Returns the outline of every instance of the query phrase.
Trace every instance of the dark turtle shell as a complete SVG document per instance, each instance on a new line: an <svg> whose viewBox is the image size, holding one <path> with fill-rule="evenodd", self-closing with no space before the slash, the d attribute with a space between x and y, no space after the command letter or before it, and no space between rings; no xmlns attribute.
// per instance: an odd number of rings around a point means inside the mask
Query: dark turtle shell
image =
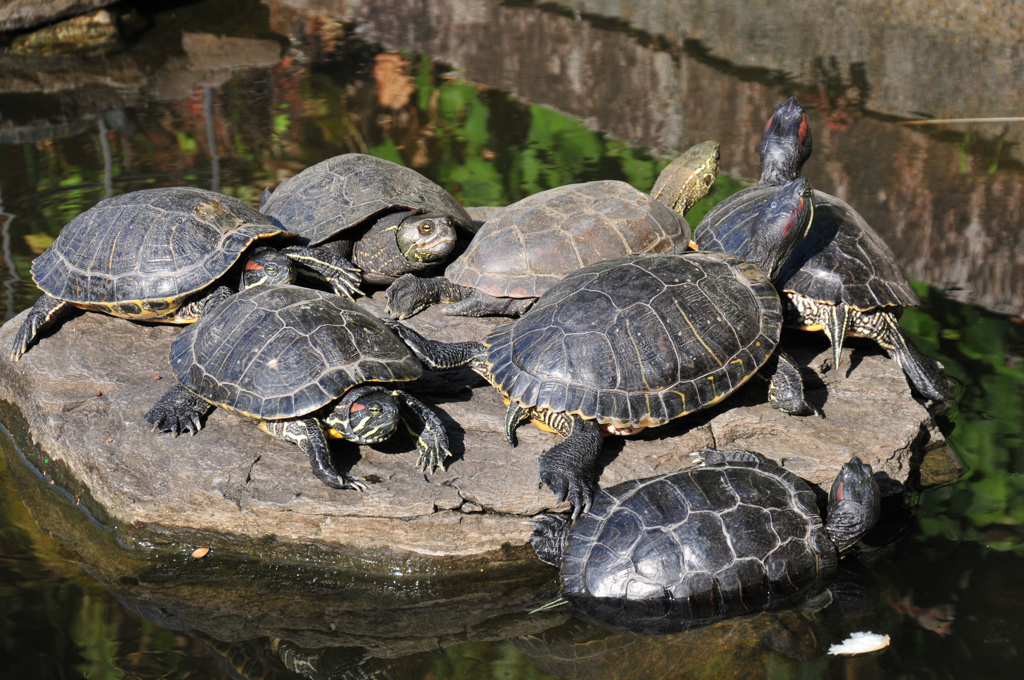
<svg viewBox="0 0 1024 680"><path fill-rule="evenodd" d="M450 215L457 226L471 233L476 232L476 225L462 206L450 193L413 169L370 155L353 153L333 157L310 167L283 181L261 205L262 212L299 235L301 243L308 245L319 245L342 231L361 224L372 217L396 210L419 210Z"/></svg>
<svg viewBox="0 0 1024 680"><path fill-rule="evenodd" d="M920 305L920 301L902 272L892 252L882 239L851 206L834 196L815 190L813 219L807 236L790 257L779 277L779 289L831 304L843 303L860 311L883 307ZM778 188L757 186L743 190L712 208L694 231L694 239L699 249L720 252L743 252L749 225Z"/></svg>
<svg viewBox="0 0 1024 680"><path fill-rule="evenodd" d="M495 329L485 338L486 360L496 388L525 406L569 413L621 428L656 426L719 401L734 391L764 364L778 343L781 325L781 305L774 287L757 267L738 258L723 254L691 253L684 255L639 255L602 262L574 272L550 289L525 316Z"/></svg>
<svg viewBox="0 0 1024 680"><path fill-rule="evenodd" d="M768 463L733 461L620 484L596 493L591 511L580 516L571 527L562 557L560 577L563 596L586 608L605 605L639 614L665 613L697 621L764 609L768 604L782 604L836 573L837 552L825 529L810 486L794 474Z"/></svg>
<svg viewBox="0 0 1024 680"><path fill-rule="evenodd" d="M446 269L445 278L458 285L477 289L493 297L529 298L538 297L573 271L593 263L627 255L685 250L689 237L689 225L669 207L624 182L609 180L567 185L537 193L504 208L482 226L464 253Z"/></svg>
<svg viewBox="0 0 1024 680"><path fill-rule="evenodd" d="M53 244L32 263L32 276L39 288L52 297L128 318L150 318L169 314L181 305L185 297L208 286L225 274L254 240L282 234L282 230L248 204L214 192L188 187L146 189L108 198L77 216L64 227Z"/></svg>
<svg viewBox="0 0 1024 680"><path fill-rule="evenodd" d="M417 379L422 373L422 365L381 320L346 299L330 293L287 285L253 287L232 296L185 329L172 343L170 361L174 375L182 384L211 402L247 416L267 420L292 418L311 413L333 402L353 386L368 382L397 382Z"/></svg>

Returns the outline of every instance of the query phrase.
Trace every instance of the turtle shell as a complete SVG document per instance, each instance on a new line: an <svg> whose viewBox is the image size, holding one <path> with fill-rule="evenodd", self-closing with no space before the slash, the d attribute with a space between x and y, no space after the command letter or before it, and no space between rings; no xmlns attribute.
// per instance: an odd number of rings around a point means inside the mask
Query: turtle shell
<svg viewBox="0 0 1024 680"><path fill-rule="evenodd" d="M920 301L899 266L892 252L882 239L852 207L834 196L815 190L813 219L808 235L797 247L779 276L779 289L831 304L843 303L860 311L881 307L919 305ZM694 239L700 249L738 254L746 250L746 235L750 223L778 188L757 186L743 190L714 207L694 230Z"/></svg>
<svg viewBox="0 0 1024 680"><path fill-rule="evenodd" d="M485 339L487 365L494 385L510 398L530 407L574 414L618 427L653 427L718 402L739 387L763 365L778 343L781 325L781 305L775 288L756 266L728 254L690 253L683 255L640 255L605 261L572 273L541 297L527 315L493 330Z"/></svg>
<svg viewBox="0 0 1024 680"><path fill-rule="evenodd" d="M504 208L482 226L464 253L446 269L445 278L458 285L478 289L492 297L537 298L571 272L593 263L633 254L683 251L688 243L690 230L687 222L670 208L624 182L608 180L567 185L537 193Z"/></svg>
<svg viewBox="0 0 1024 680"><path fill-rule="evenodd" d="M353 386L368 382L397 382L413 380L422 375L422 365L381 320L350 301L330 293L289 285L255 286L230 297L187 328L172 343L170 361L176 379L212 403L253 418L272 420L303 416L330 404Z"/></svg>
<svg viewBox="0 0 1024 680"><path fill-rule="evenodd" d="M562 556L560 576L563 596L576 602L585 613L590 608L612 607L647 619L653 614L680 616L689 620L703 620L764 609L768 605L785 604L835 573L838 555L825 529L810 486L794 474L768 463L735 461L621 483L596 494L591 511L580 516L571 527Z"/></svg>
<svg viewBox="0 0 1024 680"><path fill-rule="evenodd" d="M190 187L146 189L108 198L77 216L64 227L52 245L32 263L32 276L39 288L56 298L128 318L149 318L167 315L179 307L186 296L206 287L225 274L254 240L284 233L279 227L246 203L217 193Z"/></svg>
<svg viewBox="0 0 1024 680"><path fill-rule="evenodd" d="M419 209L425 212L451 215L457 226L471 233L476 232L476 225L462 206L449 192L414 170L390 161L364 154L353 153L336 156L309 167L298 174L283 181L261 205L262 212L299 235L301 244L317 246L342 231L360 225L370 218L395 210Z"/></svg>

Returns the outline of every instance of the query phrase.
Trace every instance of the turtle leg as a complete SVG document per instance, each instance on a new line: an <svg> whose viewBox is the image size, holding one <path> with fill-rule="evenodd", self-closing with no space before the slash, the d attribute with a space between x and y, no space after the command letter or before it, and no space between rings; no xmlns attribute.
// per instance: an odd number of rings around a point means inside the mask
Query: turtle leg
<svg viewBox="0 0 1024 680"><path fill-rule="evenodd" d="M897 318L891 313L881 312L876 314L877 320L874 329L868 336L874 339L900 365L911 385L921 395L934 401L948 401L953 399L953 392L941 364L933 359L924 355L914 347L899 326Z"/></svg>
<svg viewBox="0 0 1024 680"><path fill-rule="evenodd" d="M271 435L299 446L308 455L313 473L321 481L332 488L365 491L367 486L361 481L336 470L331 463L327 441L319 422L312 418L274 421L260 421L259 427Z"/></svg>
<svg viewBox="0 0 1024 680"><path fill-rule="evenodd" d="M461 367L472 364L475 370L485 371L484 367L477 365L482 363L481 358L485 352L485 348L481 343L471 342L447 343L428 339L405 325L395 321L388 321L387 325L427 367L433 370L443 370Z"/></svg>
<svg viewBox="0 0 1024 680"><path fill-rule="evenodd" d="M541 481L555 493L559 502L567 499L573 507L573 520L591 507L596 486L594 467L602 445L602 436L598 425L593 421L584 419L575 415L559 414L561 418L549 418L546 422L566 438L542 454L539 463Z"/></svg>
<svg viewBox="0 0 1024 680"><path fill-rule="evenodd" d="M494 297L475 289L463 299L450 305L443 310L444 314L451 316L479 317L484 316L503 316L518 317L525 313L537 300L533 297L526 298Z"/></svg>
<svg viewBox="0 0 1024 680"><path fill-rule="evenodd" d="M442 422L435 412L413 396L401 390L394 390L392 395L399 403L403 421L410 433L415 439L419 454L417 465L422 472L434 472L439 466L443 471L446 458L450 457L447 434Z"/></svg>
<svg viewBox="0 0 1024 680"><path fill-rule="evenodd" d="M38 334L68 317L74 306L70 303L51 296L44 294L35 303L16 335L14 340L10 357L12 361L18 361L27 350Z"/></svg>
<svg viewBox="0 0 1024 680"><path fill-rule="evenodd" d="M421 277L411 273L406 273L396 279L386 290L386 309L393 318L400 319L408 318L435 304L444 303L454 303L460 301L470 293L469 289L456 285L444 277Z"/></svg>
<svg viewBox="0 0 1024 680"><path fill-rule="evenodd" d="M172 318L174 323L190 323L196 321L203 313L212 309L236 292L228 286L219 286L208 294L201 294L190 298L176 310Z"/></svg>
<svg viewBox="0 0 1024 680"><path fill-rule="evenodd" d="M842 373L839 369L844 341L851 327L853 311L845 304L822 304L822 321L823 331L829 339L833 349L833 367L838 377L842 378Z"/></svg>
<svg viewBox="0 0 1024 680"><path fill-rule="evenodd" d="M776 467L781 467L774 461L759 453L747 450L719 450L708 447L706 447L699 452L701 464L705 466L711 466L722 465L732 462L745 462L769 465Z"/></svg>
<svg viewBox="0 0 1024 680"><path fill-rule="evenodd" d="M771 360L776 364L774 372L771 376L768 392L769 401L775 409L791 415L808 415L815 412L804 399L804 392L803 383L799 368L794 361L787 353L777 350Z"/></svg>
<svg viewBox="0 0 1024 680"><path fill-rule="evenodd" d="M145 415L146 422L153 426L153 431L170 432L176 438L180 432L187 432L194 436L202 427L202 419L211 409L210 403L180 383L167 391Z"/></svg>
<svg viewBox="0 0 1024 680"><path fill-rule="evenodd" d="M506 438L510 446L517 447L516 427L521 423L530 417L530 410L524 407L518 402L510 398L506 413L504 426Z"/></svg>
<svg viewBox="0 0 1024 680"><path fill-rule="evenodd" d="M281 251L294 262L307 275L326 281L332 288L335 293L351 300L354 294L363 294L359 289L361 277L359 268L327 247L289 246Z"/></svg>

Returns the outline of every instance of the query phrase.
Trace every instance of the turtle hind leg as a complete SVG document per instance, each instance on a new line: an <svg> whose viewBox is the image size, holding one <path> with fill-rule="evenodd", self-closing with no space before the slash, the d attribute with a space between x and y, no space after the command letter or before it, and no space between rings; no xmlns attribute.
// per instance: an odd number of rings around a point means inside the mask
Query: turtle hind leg
<svg viewBox="0 0 1024 680"><path fill-rule="evenodd" d="M876 331L870 336L878 342L901 367L913 389L926 398L937 401L949 401L954 398L950 382L939 362L924 355L913 346L900 327L895 316L888 313L880 313Z"/></svg>
<svg viewBox="0 0 1024 680"><path fill-rule="evenodd" d="M170 432L176 438L180 432L187 432L193 435L203 427L202 419L211 409L210 403L183 385L179 383L167 391L145 415L146 422L153 426L154 431Z"/></svg>
<svg viewBox="0 0 1024 680"><path fill-rule="evenodd" d="M12 361L18 361L38 335L42 332L70 316L74 306L69 302L44 294L35 303L15 336L10 356Z"/></svg>
<svg viewBox="0 0 1024 680"><path fill-rule="evenodd" d="M509 398L504 424L506 439L510 446L517 447L517 442L516 429L522 422L530 417L530 410L524 407L518 402Z"/></svg>
<svg viewBox="0 0 1024 680"><path fill-rule="evenodd" d="M803 381L799 368L795 362L787 353L777 350L770 360L774 365L774 371L771 375L768 393L769 402L775 409L791 415L808 415L816 411L805 401ZM772 366L766 366L770 372Z"/></svg>
<svg viewBox="0 0 1024 680"><path fill-rule="evenodd" d="M571 524L565 517L555 515L539 514L527 523L535 528L529 539L538 557L542 561L555 566L560 566L561 558Z"/></svg>
<svg viewBox="0 0 1024 680"><path fill-rule="evenodd" d="M542 454L539 465L541 481L555 493L559 502L566 500L572 505L574 520L582 512L590 511L596 487L594 466L602 445L602 435L596 422L573 415L562 414L563 418L559 422L553 419L547 424L554 425L566 438Z"/></svg>
<svg viewBox="0 0 1024 680"><path fill-rule="evenodd" d="M362 280L360 269L355 265L326 246L309 247L305 246L289 246L280 251L292 260L303 273L314 278L326 281L335 293L351 300L355 294L362 295L359 286Z"/></svg>
<svg viewBox="0 0 1024 680"><path fill-rule="evenodd" d="M329 448L321 426L314 418L276 421L261 421L258 426L269 434L298 446L308 455L313 473L321 481L332 488L365 491L367 486L361 481L336 470L330 461Z"/></svg>
<svg viewBox="0 0 1024 680"><path fill-rule="evenodd" d="M450 305L443 310L444 314L451 316L481 317L486 316L502 316L517 317L523 315L534 303L537 299L533 297L523 298L495 297L475 289L461 300Z"/></svg>
<svg viewBox="0 0 1024 680"><path fill-rule="evenodd" d="M445 370L470 365L476 370L481 357L485 354L485 347L479 342L469 342L447 343L426 338L417 332L405 325L395 321L386 322L388 326L429 369L436 370ZM486 371L481 365L480 370Z"/></svg>
<svg viewBox="0 0 1024 680"><path fill-rule="evenodd" d="M444 277L420 277L410 273L406 273L396 279L386 290L386 309L393 318L400 319L408 318L435 304L444 303L454 303L462 300L468 293L467 289L452 283Z"/></svg>

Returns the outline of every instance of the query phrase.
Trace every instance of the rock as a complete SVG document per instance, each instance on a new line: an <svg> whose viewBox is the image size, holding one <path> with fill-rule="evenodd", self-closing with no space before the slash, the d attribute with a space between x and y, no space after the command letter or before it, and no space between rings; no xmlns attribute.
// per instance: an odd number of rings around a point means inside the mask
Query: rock
<svg viewBox="0 0 1024 680"><path fill-rule="evenodd" d="M84 13L94 9L113 5L118 0L47 0L43 2L36 0L0 0L0 32L29 28Z"/></svg>
<svg viewBox="0 0 1024 680"><path fill-rule="evenodd" d="M3 418L26 457L129 544L166 547L190 552L196 547L299 561L312 559L384 573L394 569L407 573L451 562L488 564L495 560L531 558L527 538L531 530L522 520L545 510L566 510L538 480L538 456L558 439L531 426L520 427L518 448L508 447L501 432L505 408L498 394L467 371L428 376L417 389L436 406L449 428L453 457L447 470L425 476L415 468L416 451L405 436L373 448L337 442L337 464L370 482L366 493L330 489L314 478L300 449L267 436L250 423L219 408L195 437L151 433L142 416L173 382L166 358L178 327L135 323L95 313L82 313L45 337L16 363L0 358L0 396ZM802 366L808 366L809 398L827 417L789 417L767 406L765 382L757 379L718 406L633 437L608 439L600 460L602 486L694 465L690 453L708 445L756 449L812 482L827 488L839 467L854 454L898 482L906 481L927 451L947 451L930 411L912 397L901 370L870 343L851 342L844 354L845 379L815 372L830 352L822 334L793 333L783 344ZM409 320L409 326L441 340L476 340L504 320L447 318L436 306ZM24 312L0 328L0 348L9 348ZM382 292L362 301L370 310L383 314Z"/></svg>

